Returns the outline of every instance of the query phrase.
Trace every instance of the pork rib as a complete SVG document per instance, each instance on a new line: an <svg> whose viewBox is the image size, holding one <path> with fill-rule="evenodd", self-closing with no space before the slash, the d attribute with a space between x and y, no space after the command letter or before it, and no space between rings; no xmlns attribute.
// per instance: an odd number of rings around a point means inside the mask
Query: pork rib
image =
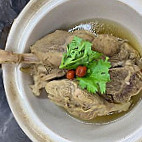
<svg viewBox="0 0 142 142"><path fill-rule="evenodd" d="M11 63L27 63L25 64L38 63L39 61L39 60L35 55L30 53L24 54L20 54L14 53L10 51L7 51L0 49L0 64Z"/></svg>
<svg viewBox="0 0 142 142"><path fill-rule="evenodd" d="M119 104L111 103L108 102L100 96L96 94L93 94L89 93L86 91L79 88L77 82L63 79L65 80L52 81L48 83L47 83L45 88L48 94L48 98L56 104L64 108L71 114L81 119L86 120L90 120L98 116L104 116L114 112L118 112L127 111L129 108L131 104L131 102L127 102L123 104Z"/></svg>

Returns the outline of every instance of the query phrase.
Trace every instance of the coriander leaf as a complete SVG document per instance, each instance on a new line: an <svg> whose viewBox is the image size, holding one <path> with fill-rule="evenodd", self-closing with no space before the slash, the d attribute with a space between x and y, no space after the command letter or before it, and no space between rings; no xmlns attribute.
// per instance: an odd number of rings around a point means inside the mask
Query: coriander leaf
<svg viewBox="0 0 142 142"><path fill-rule="evenodd" d="M77 78L78 81L79 79L79 84L82 89L86 89L89 91L87 92L94 93L98 91L98 85L96 84L92 81L94 79L90 77L85 77L87 78Z"/></svg>
<svg viewBox="0 0 142 142"><path fill-rule="evenodd" d="M106 91L106 82L101 81L103 82L99 83L100 90L101 94L104 94Z"/></svg>
<svg viewBox="0 0 142 142"><path fill-rule="evenodd" d="M75 69L80 65L85 65L85 66L90 62L94 60L100 59L100 58L102 55L102 53L96 52L91 49L92 45L93 44L80 38L76 36L75 36L71 43L67 45L67 53L64 54L62 58L61 64L59 68L62 69Z"/></svg>
<svg viewBox="0 0 142 142"><path fill-rule="evenodd" d="M95 62L93 62L89 63L87 67L89 70L88 69L86 77L82 78L78 78L76 79L80 81L79 83L80 87L84 89L85 88L91 93L101 92L99 93L104 94L106 91L106 83L110 81L109 69L111 66L110 62L108 62L108 61L109 58L107 56L105 60L103 60L101 59Z"/></svg>

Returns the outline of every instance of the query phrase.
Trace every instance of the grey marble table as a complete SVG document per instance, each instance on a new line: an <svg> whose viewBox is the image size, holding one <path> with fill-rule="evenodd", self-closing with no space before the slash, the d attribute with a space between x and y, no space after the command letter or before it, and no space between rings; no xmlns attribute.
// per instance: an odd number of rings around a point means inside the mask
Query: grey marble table
<svg viewBox="0 0 142 142"><path fill-rule="evenodd" d="M24 133L18 125L14 118L14 117L9 107L7 102L3 84L2 75L2 71L0 68L0 142L31 142L30 140ZM10 29L11 25L13 21L17 16L29 0L0 0L0 48L3 49L5 48L5 45L8 33Z"/></svg>

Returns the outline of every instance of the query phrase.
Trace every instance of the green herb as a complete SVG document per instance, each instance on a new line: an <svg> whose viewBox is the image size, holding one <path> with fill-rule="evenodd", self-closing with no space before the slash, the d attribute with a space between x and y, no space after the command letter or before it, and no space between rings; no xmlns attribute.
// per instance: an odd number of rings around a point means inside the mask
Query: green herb
<svg viewBox="0 0 142 142"><path fill-rule="evenodd" d="M67 53L64 53L63 56L61 64L59 68L62 69L76 69L79 65L83 65L85 66L89 63L96 59L99 59L102 55L102 53L96 52L92 50L91 49L92 44L90 42L86 41L85 41L82 39L76 36L75 36L71 43L67 45Z"/></svg>
<svg viewBox="0 0 142 142"><path fill-rule="evenodd" d="M82 89L87 89L88 91L88 92L92 93L101 92L99 93L104 94L106 91L106 83L110 81L109 69L111 66L109 61L108 63L108 58L107 56L105 60L103 60L101 59L97 61L95 61L91 63L86 67L88 67L88 71L86 77L82 78L78 78L76 79L80 81L79 84Z"/></svg>
<svg viewBox="0 0 142 142"><path fill-rule="evenodd" d="M71 43L67 45L67 53L64 53L63 56L61 64L59 68L62 69L75 69L80 65L86 66L88 70L86 76L82 78L77 77L77 79L79 82L80 87L83 89L87 89L89 91L87 92L94 93L99 92L103 95L106 91L106 83L110 81L110 78L109 69L111 66L110 62L107 60L109 59L107 56L105 60L104 60L100 58L104 55L102 53L96 52L91 49L92 44L91 43L80 38L76 36L75 36Z"/></svg>

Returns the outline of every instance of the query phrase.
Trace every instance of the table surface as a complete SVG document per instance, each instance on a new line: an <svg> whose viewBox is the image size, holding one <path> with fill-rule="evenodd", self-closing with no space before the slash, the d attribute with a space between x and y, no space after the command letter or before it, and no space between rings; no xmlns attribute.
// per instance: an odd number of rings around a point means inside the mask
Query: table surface
<svg viewBox="0 0 142 142"><path fill-rule="evenodd" d="M14 117L9 107L7 102L3 84L2 76L2 72L0 68L0 142L31 142L30 140L24 133L18 125L14 118ZM29 0L0 0L0 38L0 48L3 49L5 48L5 44L9 30L13 21L17 16Z"/></svg>

